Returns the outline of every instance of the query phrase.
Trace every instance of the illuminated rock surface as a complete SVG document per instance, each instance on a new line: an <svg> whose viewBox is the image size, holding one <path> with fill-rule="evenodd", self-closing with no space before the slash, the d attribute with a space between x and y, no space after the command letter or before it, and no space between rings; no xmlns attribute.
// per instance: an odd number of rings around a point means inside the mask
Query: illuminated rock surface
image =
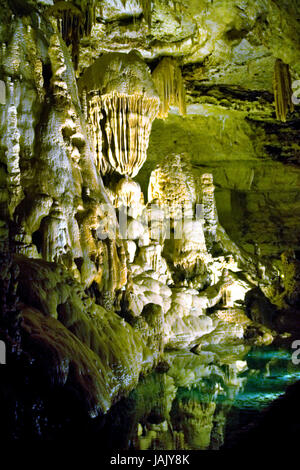
<svg viewBox="0 0 300 470"><path fill-rule="evenodd" d="M247 399L253 411L253 395L265 406L299 376L281 346L289 347L299 333L300 268L299 263L299 77L300 10L297 1L178 0L171 2L160 0L73 0L69 2L46 0L0 0L0 338L7 347L7 364L0 382L0 408L9 438L60 439L78 434L100 438L104 448L171 449L218 449L224 444L234 447L234 420ZM268 377L276 377L276 390L272 393ZM274 360L263 353L273 350Z"/></svg>
<svg viewBox="0 0 300 470"><path fill-rule="evenodd" d="M152 123L158 113L159 99L150 75L150 71L140 56L134 50L128 54L118 53L104 55L85 71L79 82L79 87L86 104L86 112L96 154L96 162L98 170L103 174L112 171L116 171L123 175L136 176L147 157L147 151Z"/></svg>

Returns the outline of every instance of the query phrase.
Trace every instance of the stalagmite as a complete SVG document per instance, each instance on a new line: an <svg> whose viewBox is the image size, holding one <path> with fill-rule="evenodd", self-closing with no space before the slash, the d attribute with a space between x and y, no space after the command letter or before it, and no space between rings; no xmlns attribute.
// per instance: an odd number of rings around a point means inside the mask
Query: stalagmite
<svg viewBox="0 0 300 470"><path fill-rule="evenodd" d="M149 202L156 200L163 206L168 207L170 213L170 217L176 219L181 218L184 210L185 216L192 215L192 207L195 203L197 198L195 185L188 159L186 154L172 154L164 159L151 174L148 189L148 198Z"/></svg>
<svg viewBox="0 0 300 470"><path fill-rule="evenodd" d="M15 101L15 85L9 76L7 80L8 84L9 94L7 110L6 116L7 124L6 132L2 135L5 151L5 160L8 176L9 204L8 205L11 215L22 198L23 194L21 183L20 158L20 134L18 126L18 116L17 107Z"/></svg>
<svg viewBox="0 0 300 470"><path fill-rule="evenodd" d="M95 160L98 170L105 174L112 171L129 176L135 176L147 158L147 150L152 123L158 113L159 100L153 84L149 70L137 52L133 51L128 54L120 53L105 54L87 69L79 81L79 88L83 97L87 99L87 111L90 129L95 151Z"/></svg>
<svg viewBox="0 0 300 470"><path fill-rule="evenodd" d="M139 184L131 179L126 177L121 179L118 183L116 188L115 201L115 207L118 208L126 207L129 216L135 219L140 216L144 208L142 194L141 189Z"/></svg>
<svg viewBox="0 0 300 470"><path fill-rule="evenodd" d="M186 114L186 103L185 90L181 70L175 59L165 57L160 62L153 72L152 77L159 94L161 100L161 104L158 116L161 119L166 119L171 105L178 106L179 112L182 116Z"/></svg>
<svg viewBox="0 0 300 470"><path fill-rule="evenodd" d="M210 229L210 232L215 233L218 222L218 218L216 205L214 193L215 187L213 183L213 174L203 174L201 177L201 185L202 201L204 214L204 218L206 227Z"/></svg>
<svg viewBox="0 0 300 470"><path fill-rule="evenodd" d="M269 84L255 72L266 64L273 65L270 48L257 42L258 10L249 12L256 18L252 27L241 8L228 11L215 2L203 9L195 2L156 0L0 0L7 7L0 10L0 347L6 346L8 367L3 369L0 382L0 407L2 439L67 440L82 436L99 441L100 449L144 449L211 449L221 445L225 416L244 382L247 364L241 360L249 350L244 346L269 344L277 334L254 323L276 323L283 332L279 308L284 303L283 315L289 322L289 306L297 305L298 254L288 254L273 269L280 278L273 298L274 310L260 294L272 281L273 273L264 248L264 204L270 204L273 213L281 187L291 186L292 200L284 193L277 216L284 232L282 205L293 212L297 174L286 167L287 181L277 170L262 149L272 142L272 152L278 147L268 97ZM132 180L145 161L151 126L157 114L165 119L172 104L185 114L185 95L181 71L174 57L182 57L189 97L189 118L174 117L155 123L147 162L137 181ZM278 61L276 86L278 115L285 118L290 81L288 67ZM234 244L219 223L217 210L231 233L251 252L254 232L260 247L247 256ZM276 126L282 130L283 153L298 127L294 125ZM123 53L136 46L149 61L161 61L152 77L143 57L136 52ZM77 67L80 43L80 79L78 85L68 46ZM283 354L265 368L271 379ZM93 27L94 8L97 4L97 23ZM285 50L286 60L292 64L292 55ZM151 172L148 197L144 196ZM277 345L289 336L278 336ZM249 378L253 378L249 362Z"/></svg>
<svg viewBox="0 0 300 470"><path fill-rule="evenodd" d="M48 217L45 218L43 222L43 258L48 261L61 262L63 256L67 253L70 248L71 243L68 231L67 222L64 214L61 208L57 203L54 203L51 212Z"/></svg>
<svg viewBox="0 0 300 470"><path fill-rule="evenodd" d="M284 63L281 59L277 59L275 63L274 74L274 94L276 111L276 115L277 119L286 122L286 118L289 111L292 112L294 111L294 106L292 100L293 90L292 92L291 77L289 67L289 65Z"/></svg>

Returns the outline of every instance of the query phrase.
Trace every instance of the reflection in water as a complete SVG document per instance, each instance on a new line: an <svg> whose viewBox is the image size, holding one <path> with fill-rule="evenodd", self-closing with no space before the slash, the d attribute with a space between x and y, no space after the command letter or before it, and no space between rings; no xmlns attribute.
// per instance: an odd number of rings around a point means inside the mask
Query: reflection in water
<svg viewBox="0 0 300 470"><path fill-rule="evenodd" d="M177 450L184 449L195 450L218 449L226 442L232 442L242 426L257 416L258 412L283 393L288 385L300 378L300 368L292 364L290 353L282 349L276 350L271 347L250 349L244 345L224 347L213 345L197 354L190 352L167 352L164 371L154 373L143 379L127 399L121 401L106 417L105 430L116 448L154 449L161 450Z"/></svg>

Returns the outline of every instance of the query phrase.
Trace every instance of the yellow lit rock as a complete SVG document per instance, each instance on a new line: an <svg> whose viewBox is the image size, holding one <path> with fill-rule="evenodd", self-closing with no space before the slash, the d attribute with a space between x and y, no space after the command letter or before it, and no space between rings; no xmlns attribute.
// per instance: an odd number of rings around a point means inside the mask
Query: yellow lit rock
<svg viewBox="0 0 300 470"><path fill-rule="evenodd" d="M153 84L149 70L143 60L134 50L127 54L121 53L108 53L101 57L89 68L84 73L79 82L79 87L87 103L87 112L94 148L97 168L103 174L108 172L115 171L123 175L135 176L147 158L147 150L152 123L158 113L159 100Z"/></svg>
<svg viewBox="0 0 300 470"><path fill-rule="evenodd" d="M161 102L159 113L157 117L165 120L169 112L170 106L177 106L180 114L184 116L186 113L186 102L184 85L180 68L174 59L168 58L163 58L155 69L152 74L153 80L158 91Z"/></svg>
<svg viewBox="0 0 300 470"><path fill-rule="evenodd" d="M291 77L289 67L289 65L284 63L281 59L277 59L275 63L274 76L274 93L276 112L276 118L282 121L286 122L287 113L294 110L294 106L292 100L292 90Z"/></svg>

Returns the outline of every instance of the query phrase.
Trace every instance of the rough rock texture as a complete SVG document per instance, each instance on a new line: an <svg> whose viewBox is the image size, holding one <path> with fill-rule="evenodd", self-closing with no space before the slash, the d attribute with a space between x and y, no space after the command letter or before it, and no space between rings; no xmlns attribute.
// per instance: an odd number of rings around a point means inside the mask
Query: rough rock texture
<svg viewBox="0 0 300 470"><path fill-rule="evenodd" d="M29 257L21 261L19 281L20 299L19 311L23 318L21 336L26 333L30 339L22 343L24 353L32 354L37 362L43 348L47 353L50 380L61 386L70 382L79 387L82 398L86 394L87 412L106 411L117 397L129 391L137 382L143 367L138 357L142 360L144 344L138 335L113 312L109 313L98 305L93 305L92 295L85 294L83 289L91 288L100 303L110 310L116 300L116 294L127 282L126 255L119 233L116 215L103 186L101 175L97 172L90 142L87 136L86 125L79 101L73 66L67 49L54 24L33 12L16 16L7 8L10 23L1 21L1 37L3 44L1 55L1 71L6 93L5 103L1 105L1 228L2 248ZM127 352L116 340L117 336L121 340L122 334L128 344ZM40 367L47 369L46 360ZM37 34L37 21L41 27ZM121 358L124 351L124 362Z"/></svg>
<svg viewBox="0 0 300 470"><path fill-rule="evenodd" d="M212 390L206 382L208 396L226 388L230 402L242 385L243 357L248 345L269 345L277 334L274 330L294 330L299 298L299 148L299 6L297 1L181 0L142 0L75 0L67 3L48 0L0 0L0 280L1 307L0 336L8 345L8 359L21 377L7 371L0 387L0 395L10 402L6 412L10 437L35 436L51 438L67 434L74 422L74 412L92 417L107 410L137 384L141 375L167 360L170 371L155 382L151 376L140 383L142 401L151 389L155 392L148 413L137 410L132 422L140 431L132 437L140 449L153 448L158 441L166 448L207 449L223 438L225 409L217 409L215 402L203 404L196 396L176 394L180 388L190 388L213 373L220 377ZM23 400L18 390L27 389Z"/></svg>
<svg viewBox="0 0 300 470"><path fill-rule="evenodd" d="M175 153L189 152L193 173L199 180L204 172L213 173L219 219L231 237L251 254L259 249L261 256L277 257L290 246L297 251L299 246L299 168L295 165L284 164L298 155L299 149L299 121L293 120L289 126L272 121L254 121L245 113L215 105L197 104L188 106L188 116L184 119L172 113L165 121L155 121L152 129L147 160L137 178L145 192L147 185L147 175L153 171L163 156ZM273 157L267 153L275 151Z"/></svg>
<svg viewBox="0 0 300 470"><path fill-rule="evenodd" d="M2 63L3 80L6 84L6 104L1 106L1 133L2 191L1 218L3 227L9 227L11 243L17 252L33 257L63 263L87 288L95 281L102 291L112 294L126 283L126 266L121 245L116 234L115 240L109 240L109 231L118 233L117 223L99 175L96 170L83 116L80 107L72 64L66 49L55 28L48 23L42 22L39 38L34 32L34 17L14 17L9 27L2 27L3 42L13 38L7 47L3 46Z"/></svg>
<svg viewBox="0 0 300 470"><path fill-rule="evenodd" d="M149 173L160 159L168 154L191 150L194 170L212 172L217 189L217 197L220 219L231 236L253 255L255 242L264 256L278 257L287 247L299 248L298 226L299 212L299 173L295 165L299 165L299 105L295 105L295 111L288 114L286 124L277 120L273 85L275 65L278 59L289 66L295 99L299 88L299 3L293 0L283 2L268 0L239 2L235 0L219 1L185 1L167 2L160 0L153 0L151 10L151 28L144 22L138 2L132 1L125 4L117 0L113 2L104 2L91 38L82 42L81 55L81 66L83 70L101 50L127 51L133 48L138 49L154 70L162 57L175 57L181 67L187 95L187 118L183 120L176 115L169 115L165 122L155 121L151 136L147 162L138 178L145 191Z"/></svg>
<svg viewBox="0 0 300 470"><path fill-rule="evenodd" d="M141 191L137 183L128 179L121 179L117 185L111 184L109 192L117 210L127 221L125 233L121 232L126 237L125 246L130 277L122 305L122 314L134 327L145 328L143 313L146 305L156 304L161 307L163 314L163 330L162 335L165 348L172 349L191 348L202 342L202 338L216 334L211 343L226 342L228 338L243 339L244 329L239 324L235 329L225 312L242 302L246 294L257 282L257 273L251 259L240 250L229 238L219 223L214 194L212 174L202 174L201 184L197 186L185 154L167 156L152 174L149 181L148 196L149 201L146 206L141 199ZM225 308L223 316L208 316L208 309L220 310ZM266 272L259 279L263 283L268 280ZM238 323L244 322L240 317L236 316ZM244 275L243 270L247 273L248 278Z"/></svg>
<svg viewBox="0 0 300 470"><path fill-rule="evenodd" d="M16 255L15 264L21 274L18 280L17 292L20 304L23 351L32 356L32 361L41 368L47 364L48 369L45 373L52 385L63 385L71 382L78 390L91 414L96 415L109 409L114 401L136 385L141 371L145 372L152 366L152 356L138 333L134 333L130 325L113 312L108 312L102 307L96 304L84 291L81 285L64 270L62 266L40 260L32 260Z"/></svg>

